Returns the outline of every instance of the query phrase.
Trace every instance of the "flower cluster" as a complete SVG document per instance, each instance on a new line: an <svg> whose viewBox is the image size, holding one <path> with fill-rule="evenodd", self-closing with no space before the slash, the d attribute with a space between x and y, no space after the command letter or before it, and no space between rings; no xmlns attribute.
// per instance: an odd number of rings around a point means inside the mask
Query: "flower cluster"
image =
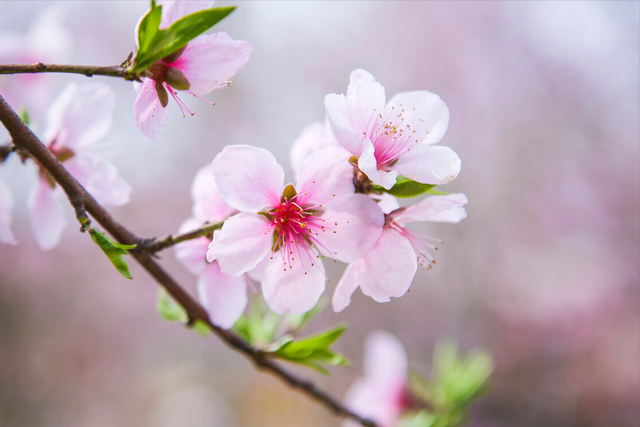
<svg viewBox="0 0 640 427"><path fill-rule="evenodd" d="M266 149L245 145L226 146L215 158L208 176L205 168L199 172L193 184L194 217L182 226L181 231L224 220L222 227L214 232L206 251L207 238L178 245L177 256L193 273L200 275L198 283L201 298L214 320L221 318L219 325L228 328L239 318L246 304L246 286L250 279L261 282L262 293L269 307L277 313L303 314L313 308L325 290L328 278L322 261L339 261L349 264L334 290L332 309L338 313L350 304L351 295L358 287L375 301L386 302L407 292L419 265L430 268L436 263L429 251L438 240L408 229L405 225L414 221L459 222L467 216L464 207L468 200L463 194L433 195L404 208L386 191L393 188L399 173L421 184L444 184L454 179L460 171L460 159L451 148L435 146L447 130L449 114L447 107L437 95L424 91L400 93L385 105L384 88L365 70L355 70L346 95L329 94L325 100L328 122L307 127L293 147L292 160L296 184L286 183L284 170ZM231 291L235 297L224 298Z"/></svg>

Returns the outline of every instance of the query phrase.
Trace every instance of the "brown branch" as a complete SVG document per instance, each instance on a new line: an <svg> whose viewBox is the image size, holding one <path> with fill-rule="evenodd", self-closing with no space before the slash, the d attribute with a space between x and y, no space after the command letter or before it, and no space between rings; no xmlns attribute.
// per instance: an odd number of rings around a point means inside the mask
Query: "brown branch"
<svg viewBox="0 0 640 427"><path fill-rule="evenodd" d="M4 74L45 73L64 73L81 74L90 77L98 75L131 79L125 72L125 69L121 66L89 66L69 65L45 64L40 62L31 64L16 64L0 65L0 75Z"/></svg>
<svg viewBox="0 0 640 427"><path fill-rule="evenodd" d="M137 250L152 254L173 246L179 243L197 238L203 236L209 236L216 230L220 229L225 221L212 224L207 224L200 228L189 232L174 236L173 235L169 235L163 238L157 238L145 239L140 242L135 250Z"/></svg>
<svg viewBox="0 0 640 427"><path fill-rule="evenodd" d="M258 367L267 371L326 407L336 415L348 417L367 427L376 427L376 424L355 414L323 391L318 389L312 382L289 373L259 350L252 347L233 332L224 330L212 324L205 309L195 300L148 254L142 251L137 251L131 253L141 265L186 311L191 322L199 320L207 324L217 336L233 349L242 353ZM8 130L15 145L24 150L48 172L64 190L77 215L82 215L85 210L121 244L139 244L142 240L118 222L94 199L37 138L0 95L0 120Z"/></svg>

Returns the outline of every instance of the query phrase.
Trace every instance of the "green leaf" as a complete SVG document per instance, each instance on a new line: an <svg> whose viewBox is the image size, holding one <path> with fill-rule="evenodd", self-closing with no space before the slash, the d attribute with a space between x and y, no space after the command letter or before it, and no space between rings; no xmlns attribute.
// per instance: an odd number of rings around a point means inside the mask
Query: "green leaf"
<svg viewBox="0 0 640 427"><path fill-rule="evenodd" d="M219 7L203 10L186 16L173 23L170 27L164 30L159 29L161 18L161 6L156 6L153 0L151 9L143 19L138 30L139 47L131 67L128 73L136 75L150 67L155 62L182 48L189 42L215 25L231 13L236 7Z"/></svg>
<svg viewBox="0 0 640 427"><path fill-rule="evenodd" d="M165 320L172 322L177 322L186 323L188 320L188 316L184 308L171 299L164 288L160 288L158 292L156 304L156 309L159 315Z"/></svg>
<svg viewBox="0 0 640 427"><path fill-rule="evenodd" d="M255 347L261 347L272 343L279 322L280 316L269 309L261 298L257 297L251 300L249 312L241 317L234 325L233 330L241 336L246 341Z"/></svg>
<svg viewBox="0 0 640 427"><path fill-rule="evenodd" d="M128 265L121 256L129 254L128 250L136 247L138 245L124 245L115 242L102 233L92 228L90 232L92 239L103 251L121 275L128 279L133 279L129 271Z"/></svg>
<svg viewBox="0 0 640 427"><path fill-rule="evenodd" d="M346 324L341 324L334 327L300 340L296 340L289 336L284 337L269 350L273 354L278 357L291 362L312 368L325 375L329 375L329 371L322 365L337 366L347 366L351 363L344 356L330 349L331 345L338 340L346 329Z"/></svg>
<svg viewBox="0 0 640 427"><path fill-rule="evenodd" d="M23 106L21 110L20 111L19 115L21 119L28 128L30 125L30 116L26 107Z"/></svg>
<svg viewBox="0 0 640 427"><path fill-rule="evenodd" d="M388 190L378 185L374 185L371 189L375 192L384 192L400 198L406 198L415 197L426 193L442 195L446 195L448 193L444 193L434 190L435 185L425 184L419 183L400 175L397 179L396 183L392 188Z"/></svg>
<svg viewBox="0 0 640 427"><path fill-rule="evenodd" d="M204 322L197 318L191 327L192 331L193 330L198 334L204 337L208 337L211 333L212 332L210 327Z"/></svg>
<svg viewBox="0 0 640 427"><path fill-rule="evenodd" d="M400 422L400 427L433 427L439 418L435 415L431 414L428 411L424 410L417 413L406 415Z"/></svg>

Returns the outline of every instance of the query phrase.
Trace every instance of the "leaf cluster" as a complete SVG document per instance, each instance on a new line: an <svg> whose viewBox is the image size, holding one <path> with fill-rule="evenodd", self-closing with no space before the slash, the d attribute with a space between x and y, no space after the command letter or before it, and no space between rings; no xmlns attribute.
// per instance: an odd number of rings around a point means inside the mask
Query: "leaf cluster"
<svg viewBox="0 0 640 427"><path fill-rule="evenodd" d="M410 373L410 384L411 392L420 400L428 404L428 408L417 413L409 415L403 419L402 427L453 427L461 425L466 419L468 410L472 403L488 390L488 380L493 369L493 363L491 358L487 353L477 349L464 356L459 354L456 344L449 342L441 342L435 348L432 368L433 377L430 381L416 373Z"/></svg>
<svg viewBox="0 0 640 427"><path fill-rule="evenodd" d="M162 5L156 5L155 0L151 0L151 8L141 21L138 28L138 49L132 64L127 70L127 74L135 76L147 69L157 61L168 56L186 46L188 42L208 30L230 14L235 8L234 6L209 8L186 16L176 21L167 29L159 29L162 17Z"/></svg>

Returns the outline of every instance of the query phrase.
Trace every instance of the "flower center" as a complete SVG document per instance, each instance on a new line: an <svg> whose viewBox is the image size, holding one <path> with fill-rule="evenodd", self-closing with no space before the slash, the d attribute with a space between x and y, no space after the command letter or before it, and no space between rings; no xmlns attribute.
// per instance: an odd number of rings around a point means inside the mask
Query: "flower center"
<svg viewBox="0 0 640 427"><path fill-rule="evenodd" d="M422 118L418 119L419 125L416 129L409 124L405 124L407 113L405 109L401 103L399 107L391 106L385 106L380 113L375 109L366 128L363 132L364 137L371 140L374 146L375 150L374 154L378 165L378 169L385 169L399 159L401 155L409 151L416 146L420 142L416 135L422 135L421 131L426 122ZM409 121L416 121L413 118Z"/></svg>
<svg viewBox="0 0 640 427"><path fill-rule="evenodd" d="M335 233L338 223L318 216L318 206L301 206L295 201L298 197L295 188L289 184L285 189L281 200L281 204L266 214L271 221L271 228L274 232L274 241L272 249L273 254L279 252L282 258L285 270L293 268L296 258L305 270L309 267L315 267L316 259L323 257L322 252L329 253L329 251L321 241L323 233Z"/></svg>

